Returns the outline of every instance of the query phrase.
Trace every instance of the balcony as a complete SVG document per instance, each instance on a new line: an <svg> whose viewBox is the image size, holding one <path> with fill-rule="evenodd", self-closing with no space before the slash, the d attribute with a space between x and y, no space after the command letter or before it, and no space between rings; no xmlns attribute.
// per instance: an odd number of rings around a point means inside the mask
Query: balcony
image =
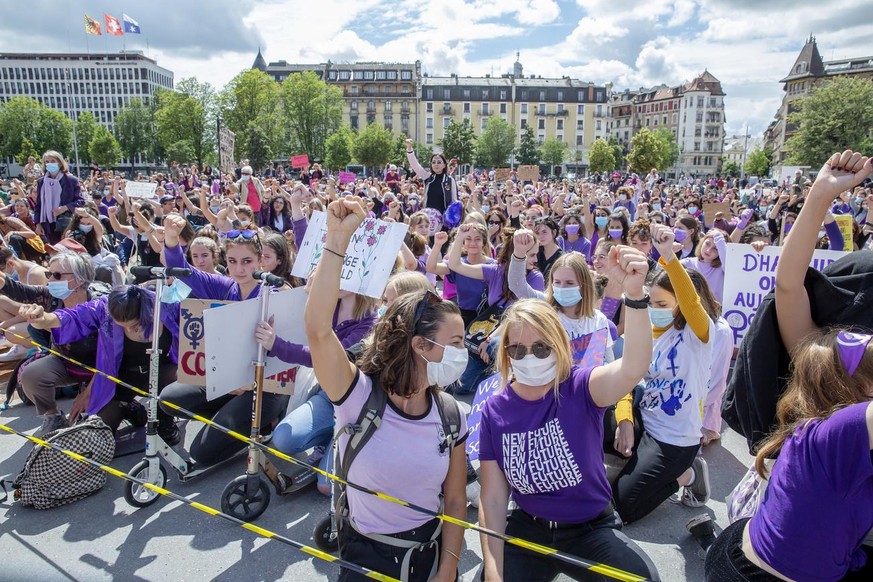
<svg viewBox="0 0 873 582"><path fill-rule="evenodd" d="M494 114L493 110L487 109L482 109L480 108L477 113L481 116L490 116Z"/></svg>
<svg viewBox="0 0 873 582"><path fill-rule="evenodd" d="M445 107L445 106L441 108L440 113L442 115L454 115L455 112L454 108L450 107Z"/></svg>
<svg viewBox="0 0 873 582"><path fill-rule="evenodd" d="M545 115L549 116L552 116L565 117L569 115L569 110L567 109L562 109L564 110L553 112L549 112Z"/></svg>

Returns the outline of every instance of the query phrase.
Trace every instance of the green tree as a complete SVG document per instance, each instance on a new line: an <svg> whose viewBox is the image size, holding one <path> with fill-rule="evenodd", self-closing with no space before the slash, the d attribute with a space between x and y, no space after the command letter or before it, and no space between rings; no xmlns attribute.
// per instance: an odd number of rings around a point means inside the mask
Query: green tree
<svg viewBox="0 0 873 582"><path fill-rule="evenodd" d="M477 141L476 156L477 164L484 167L502 167L506 165L515 147L515 129L508 122L497 116L491 116Z"/></svg>
<svg viewBox="0 0 873 582"><path fill-rule="evenodd" d="M208 83L200 83L194 78L187 78L178 83L175 91L165 90L158 91L156 97L156 106L154 114L157 140L165 151L169 149L171 145L181 141L187 141L190 148L190 157L181 161L196 161L200 167L212 154L216 146L216 100L214 88Z"/></svg>
<svg viewBox="0 0 873 582"><path fill-rule="evenodd" d="M246 156L251 166L256 169L264 168L271 158L272 152L270 140L265 130L258 124L252 120L246 130L248 137L248 148L246 152Z"/></svg>
<svg viewBox="0 0 873 582"><path fill-rule="evenodd" d="M448 159L455 158L458 160L459 165L472 164L474 158L476 139L474 131L469 119L465 118L460 124L453 120L445 130L444 138L438 143L443 149L444 154Z"/></svg>
<svg viewBox="0 0 873 582"><path fill-rule="evenodd" d="M610 172L616 168L616 160L613 147L604 139L600 138L593 143L589 151L589 171L593 173Z"/></svg>
<svg viewBox="0 0 873 582"><path fill-rule="evenodd" d="M550 174L554 175L555 171L554 168L563 164L567 157L569 152L567 144L554 138L551 138L544 141L540 149L542 162L550 166Z"/></svg>
<svg viewBox="0 0 873 582"><path fill-rule="evenodd" d="M663 170L673 166L679 158L680 152L675 136L672 131L665 129L659 129L653 132L653 133L660 142L661 154L661 166L656 169ZM652 170L650 168L644 171ZM637 170L642 172L642 169Z"/></svg>
<svg viewBox="0 0 873 582"><path fill-rule="evenodd" d="M102 167L112 167L116 165L121 161L122 155L122 151L118 141L106 127L102 125L98 125L89 144L88 154L91 161Z"/></svg>
<svg viewBox="0 0 873 582"><path fill-rule="evenodd" d="M757 148L751 152L748 156L744 167L746 174L753 176L764 177L769 175L770 168L772 161L772 150L765 148Z"/></svg>
<svg viewBox="0 0 873 582"><path fill-rule="evenodd" d="M283 135L279 113L280 105L280 86L268 75L259 70L246 70L235 77L225 86L218 98L218 107L223 124L235 133L235 159L243 158L249 150L249 136L247 131L251 121L263 130L273 149L278 153L291 153L281 151L289 149L287 144L283 144Z"/></svg>
<svg viewBox="0 0 873 582"><path fill-rule="evenodd" d="M90 154L90 145L97 132L99 125L93 113L86 111L78 114L78 118L75 124L77 145L80 155L80 161L83 163L91 161Z"/></svg>
<svg viewBox="0 0 873 582"><path fill-rule="evenodd" d="M732 177L739 176L740 172L739 165L732 161L724 161L723 159L722 174L725 176Z"/></svg>
<svg viewBox="0 0 873 582"><path fill-rule="evenodd" d="M71 158L72 142L72 121L61 112L50 108L33 99L25 97L15 97L4 103L0 103L0 157L15 158L22 150L22 142L26 139L30 142L32 149L41 154L47 150L55 150Z"/></svg>
<svg viewBox="0 0 873 582"><path fill-rule="evenodd" d="M19 166L25 166L31 156L38 160L41 160L41 155L38 153L29 139L25 138L21 142L21 150L15 158Z"/></svg>
<svg viewBox="0 0 873 582"><path fill-rule="evenodd" d="M370 123L355 136L352 149L353 156L359 163L369 168L380 168L390 161L395 140L393 134L381 125Z"/></svg>
<svg viewBox="0 0 873 582"><path fill-rule="evenodd" d="M631 168L641 175L649 172L652 168L663 169L662 161L663 149L662 140L647 129L643 128L631 139L631 148L630 152L627 156L627 160Z"/></svg>
<svg viewBox="0 0 873 582"><path fill-rule="evenodd" d="M288 141L297 153L306 153L312 158L325 158L325 142L340 126L342 121L343 101L342 89L335 86L330 86L311 70L301 73L293 73L281 84L282 122L288 129Z"/></svg>
<svg viewBox="0 0 873 582"><path fill-rule="evenodd" d="M342 170L352 161L352 148L354 137L352 130L348 125L342 125L339 130L329 136L325 142L325 154L324 159L326 167L335 170Z"/></svg>
<svg viewBox="0 0 873 582"><path fill-rule="evenodd" d="M116 115L114 125L115 135L122 151L122 155L128 160L132 173L135 166L137 156L145 157L149 151L154 137L153 119L150 111L138 97L130 100L126 106L122 107Z"/></svg>
<svg viewBox="0 0 873 582"><path fill-rule="evenodd" d="M408 161L405 144L406 136L400 133L395 139L391 157L389 161L396 164L400 167L408 168ZM428 163L434 155L433 148L425 145L419 142L414 142L413 149L417 160L428 168Z"/></svg>
<svg viewBox="0 0 873 582"><path fill-rule="evenodd" d="M189 140L184 139L171 143L164 148L164 153L167 161L176 161L183 162L194 159L193 146Z"/></svg>
<svg viewBox="0 0 873 582"><path fill-rule="evenodd" d="M873 143L873 80L856 77L836 77L830 81L814 87L810 93L795 103L799 110L788 115L788 124L797 126L797 131L786 143L791 163L820 167L834 152L849 149L868 152Z"/></svg>
<svg viewBox="0 0 873 582"><path fill-rule="evenodd" d="M540 157L540 151L532 127L528 125L521 136L517 154L517 162L521 165L531 165L538 164Z"/></svg>

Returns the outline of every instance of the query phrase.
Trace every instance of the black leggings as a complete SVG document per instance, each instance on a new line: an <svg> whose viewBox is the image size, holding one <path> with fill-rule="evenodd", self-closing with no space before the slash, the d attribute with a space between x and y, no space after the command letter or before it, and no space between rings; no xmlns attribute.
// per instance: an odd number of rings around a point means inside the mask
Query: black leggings
<svg viewBox="0 0 873 582"><path fill-rule="evenodd" d="M413 552L408 573L401 572L401 566L407 550L376 541L357 532L347 523L343 528L340 538L340 558L386 575L400 579L403 574L407 574L409 582L428 582L435 561L439 560L441 535L437 537L437 543ZM427 542L432 536L440 521L434 519L412 530L390 535L401 539L419 542ZM356 572L343 568L338 578L339 582L361 582L371 579Z"/></svg>
<svg viewBox="0 0 873 582"><path fill-rule="evenodd" d="M613 486L613 495L618 512L625 523L631 523L642 518L650 513L679 489L677 479L691 466L700 445L685 447L676 446L658 441L645 431L635 451L619 474Z"/></svg>

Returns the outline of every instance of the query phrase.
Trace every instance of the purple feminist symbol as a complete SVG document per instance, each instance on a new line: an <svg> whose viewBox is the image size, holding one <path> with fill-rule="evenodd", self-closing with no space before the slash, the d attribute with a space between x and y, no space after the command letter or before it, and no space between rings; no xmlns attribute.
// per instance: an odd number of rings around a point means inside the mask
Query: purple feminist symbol
<svg viewBox="0 0 873 582"><path fill-rule="evenodd" d="M873 340L873 336L865 334L858 334L841 330L837 337L837 347L843 365L849 377L853 376L865 354L867 345Z"/></svg>

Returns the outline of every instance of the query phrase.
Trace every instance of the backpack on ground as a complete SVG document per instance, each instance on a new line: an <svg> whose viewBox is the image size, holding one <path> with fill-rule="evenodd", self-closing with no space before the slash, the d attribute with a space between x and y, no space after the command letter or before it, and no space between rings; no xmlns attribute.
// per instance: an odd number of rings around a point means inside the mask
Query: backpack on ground
<svg viewBox="0 0 873 582"><path fill-rule="evenodd" d="M25 506L32 506L36 509L48 509L68 504L88 496L100 490L106 482L106 473L58 451L36 444L28 457L23 469L13 483L14 499ZM94 415L73 426L50 432L43 439L60 448L80 454L100 464L107 464L113 459L115 450L115 439L112 431L99 416Z"/></svg>

